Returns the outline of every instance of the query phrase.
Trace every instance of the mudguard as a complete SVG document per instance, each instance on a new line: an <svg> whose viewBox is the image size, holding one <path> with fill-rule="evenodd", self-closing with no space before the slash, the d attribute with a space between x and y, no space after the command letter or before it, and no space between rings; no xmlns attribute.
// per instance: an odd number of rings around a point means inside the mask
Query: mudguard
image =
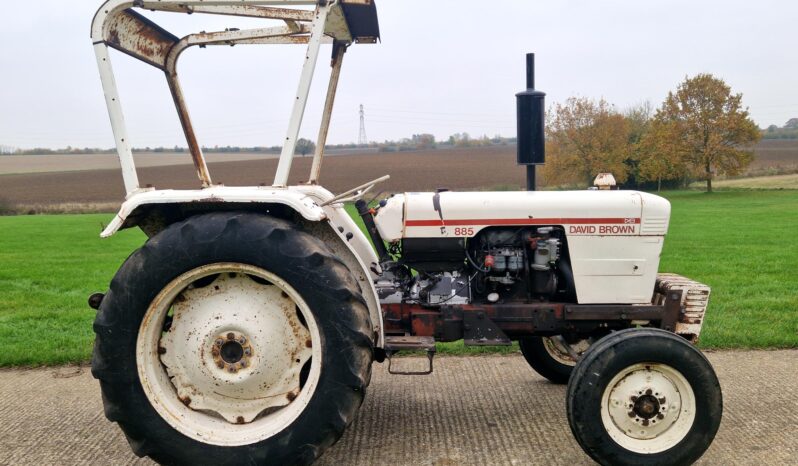
<svg viewBox="0 0 798 466"><path fill-rule="evenodd" d="M265 206L277 204L286 206L296 212L304 226L325 243L346 263L360 284L374 326L376 347L383 347L383 326L381 309L373 282L379 267L379 261L369 241L345 209L343 204L336 203L321 207L322 203L333 198L333 194L321 187L309 185L286 188L262 187L231 187L219 186L197 190L142 190L132 193L122 205L118 213L100 235L104 238L111 236L121 229L138 226L141 220L135 213L141 208L159 205L222 205L260 204Z"/></svg>

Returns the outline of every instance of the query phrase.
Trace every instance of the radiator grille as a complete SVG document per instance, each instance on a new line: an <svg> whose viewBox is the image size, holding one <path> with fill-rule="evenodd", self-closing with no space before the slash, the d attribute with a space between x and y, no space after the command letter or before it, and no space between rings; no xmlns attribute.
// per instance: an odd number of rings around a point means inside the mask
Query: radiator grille
<svg viewBox="0 0 798 466"><path fill-rule="evenodd" d="M683 336L694 343L698 341L711 291L709 286L676 274L662 273L657 276L656 285L655 304L663 304L665 295L668 291L683 290L682 299L682 306L683 310L676 325L675 333Z"/></svg>
<svg viewBox="0 0 798 466"><path fill-rule="evenodd" d="M669 220L668 217L645 217L642 219L641 234L644 235L663 235L667 232Z"/></svg>

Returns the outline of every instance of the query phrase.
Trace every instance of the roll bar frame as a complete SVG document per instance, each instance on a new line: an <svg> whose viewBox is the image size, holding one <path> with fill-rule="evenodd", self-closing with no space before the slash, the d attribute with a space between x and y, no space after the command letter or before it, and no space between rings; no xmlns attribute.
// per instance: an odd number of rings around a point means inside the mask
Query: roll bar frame
<svg viewBox="0 0 798 466"><path fill-rule="evenodd" d="M140 186L109 53L109 47L118 50L163 71L174 102L197 174L203 189L214 185L195 132L177 72L177 64L182 53L190 47L231 46L242 44L295 44L308 45L289 124L273 183L273 187L286 187L317 61L322 44L333 44L330 78L311 171L308 183L317 185L344 54L352 43L375 43L379 37L374 0L108 0L98 10L92 23L91 35L122 171L127 196L148 189ZM136 9L188 14L196 13L279 20L284 21L285 26L240 30L234 29L190 34L182 38L177 37L139 13ZM371 23L354 27L373 35L353 35L353 22L346 8L369 8L365 17ZM310 6L314 9L293 8Z"/></svg>

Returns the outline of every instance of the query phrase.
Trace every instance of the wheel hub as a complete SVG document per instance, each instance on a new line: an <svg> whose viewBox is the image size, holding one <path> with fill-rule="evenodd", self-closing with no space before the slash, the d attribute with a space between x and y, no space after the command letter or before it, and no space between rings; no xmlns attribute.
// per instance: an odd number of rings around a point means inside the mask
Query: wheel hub
<svg viewBox="0 0 798 466"><path fill-rule="evenodd" d="M189 286L173 301L171 325L160 341L160 358L181 401L192 410L215 413L230 423L243 424L251 422L264 412L271 412L289 405L300 392L300 372L311 356L312 349L310 333L299 316L297 306L291 298L277 286L262 280L255 280L246 274L228 272L194 282L205 286Z"/></svg>
<svg viewBox="0 0 798 466"><path fill-rule="evenodd" d="M215 340L211 353L218 369L226 370L231 373L235 373L249 366L253 355L253 352L248 340L244 335L233 332L229 332L224 335L218 336Z"/></svg>
<svg viewBox="0 0 798 466"><path fill-rule="evenodd" d="M668 366L651 363L633 365L620 372L607 386L603 398L602 418L605 426L614 440L628 448L640 452L651 453L662 450L663 445L669 445L682 439L687 433L695 417L695 398L690 386L681 374Z"/></svg>
<svg viewBox="0 0 798 466"><path fill-rule="evenodd" d="M559 339L544 337L543 339L544 347L551 357L559 363L570 366L575 366L577 361L572 355L572 353L580 356L589 348L592 343L591 339L582 339L570 344L563 339Z"/></svg>
<svg viewBox="0 0 798 466"><path fill-rule="evenodd" d="M645 420L649 420L659 415L659 419L663 419L664 415L660 413L660 400L651 394L652 390L647 388L645 395L638 397L633 395L630 399L633 403L632 414ZM666 399L662 398L662 403L665 403Z"/></svg>

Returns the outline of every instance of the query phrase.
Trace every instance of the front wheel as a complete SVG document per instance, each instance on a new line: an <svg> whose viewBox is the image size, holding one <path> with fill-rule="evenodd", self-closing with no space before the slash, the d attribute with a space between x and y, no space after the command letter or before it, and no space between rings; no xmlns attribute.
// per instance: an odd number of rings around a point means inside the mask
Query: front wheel
<svg viewBox="0 0 798 466"><path fill-rule="evenodd" d="M581 339L571 344L561 337L559 338L541 337L536 336L520 339L519 344L522 354L529 365L539 374L555 384L563 384L567 383L579 357L590 347L593 339Z"/></svg>
<svg viewBox="0 0 798 466"><path fill-rule="evenodd" d="M362 401L370 373L373 352L369 314L353 275L322 242L283 220L247 213L215 213L190 218L159 233L128 259L116 275L102 303L95 322L96 337L92 373L100 380L106 416L120 425L136 454L169 464L309 464L337 440L354 417Z"/></svg>
<svg viewBox="0 0 798 466"><path fill-rule="evenodd" d="M722 413L722 396L719 382L711 365L701 352L679 336L657 329L628 329L608 335L590 348L576 366L568 384L567 397L567 413L571 430L584 451L602 465L688 465L699 459L712 442L720 424Z"/></svg>

